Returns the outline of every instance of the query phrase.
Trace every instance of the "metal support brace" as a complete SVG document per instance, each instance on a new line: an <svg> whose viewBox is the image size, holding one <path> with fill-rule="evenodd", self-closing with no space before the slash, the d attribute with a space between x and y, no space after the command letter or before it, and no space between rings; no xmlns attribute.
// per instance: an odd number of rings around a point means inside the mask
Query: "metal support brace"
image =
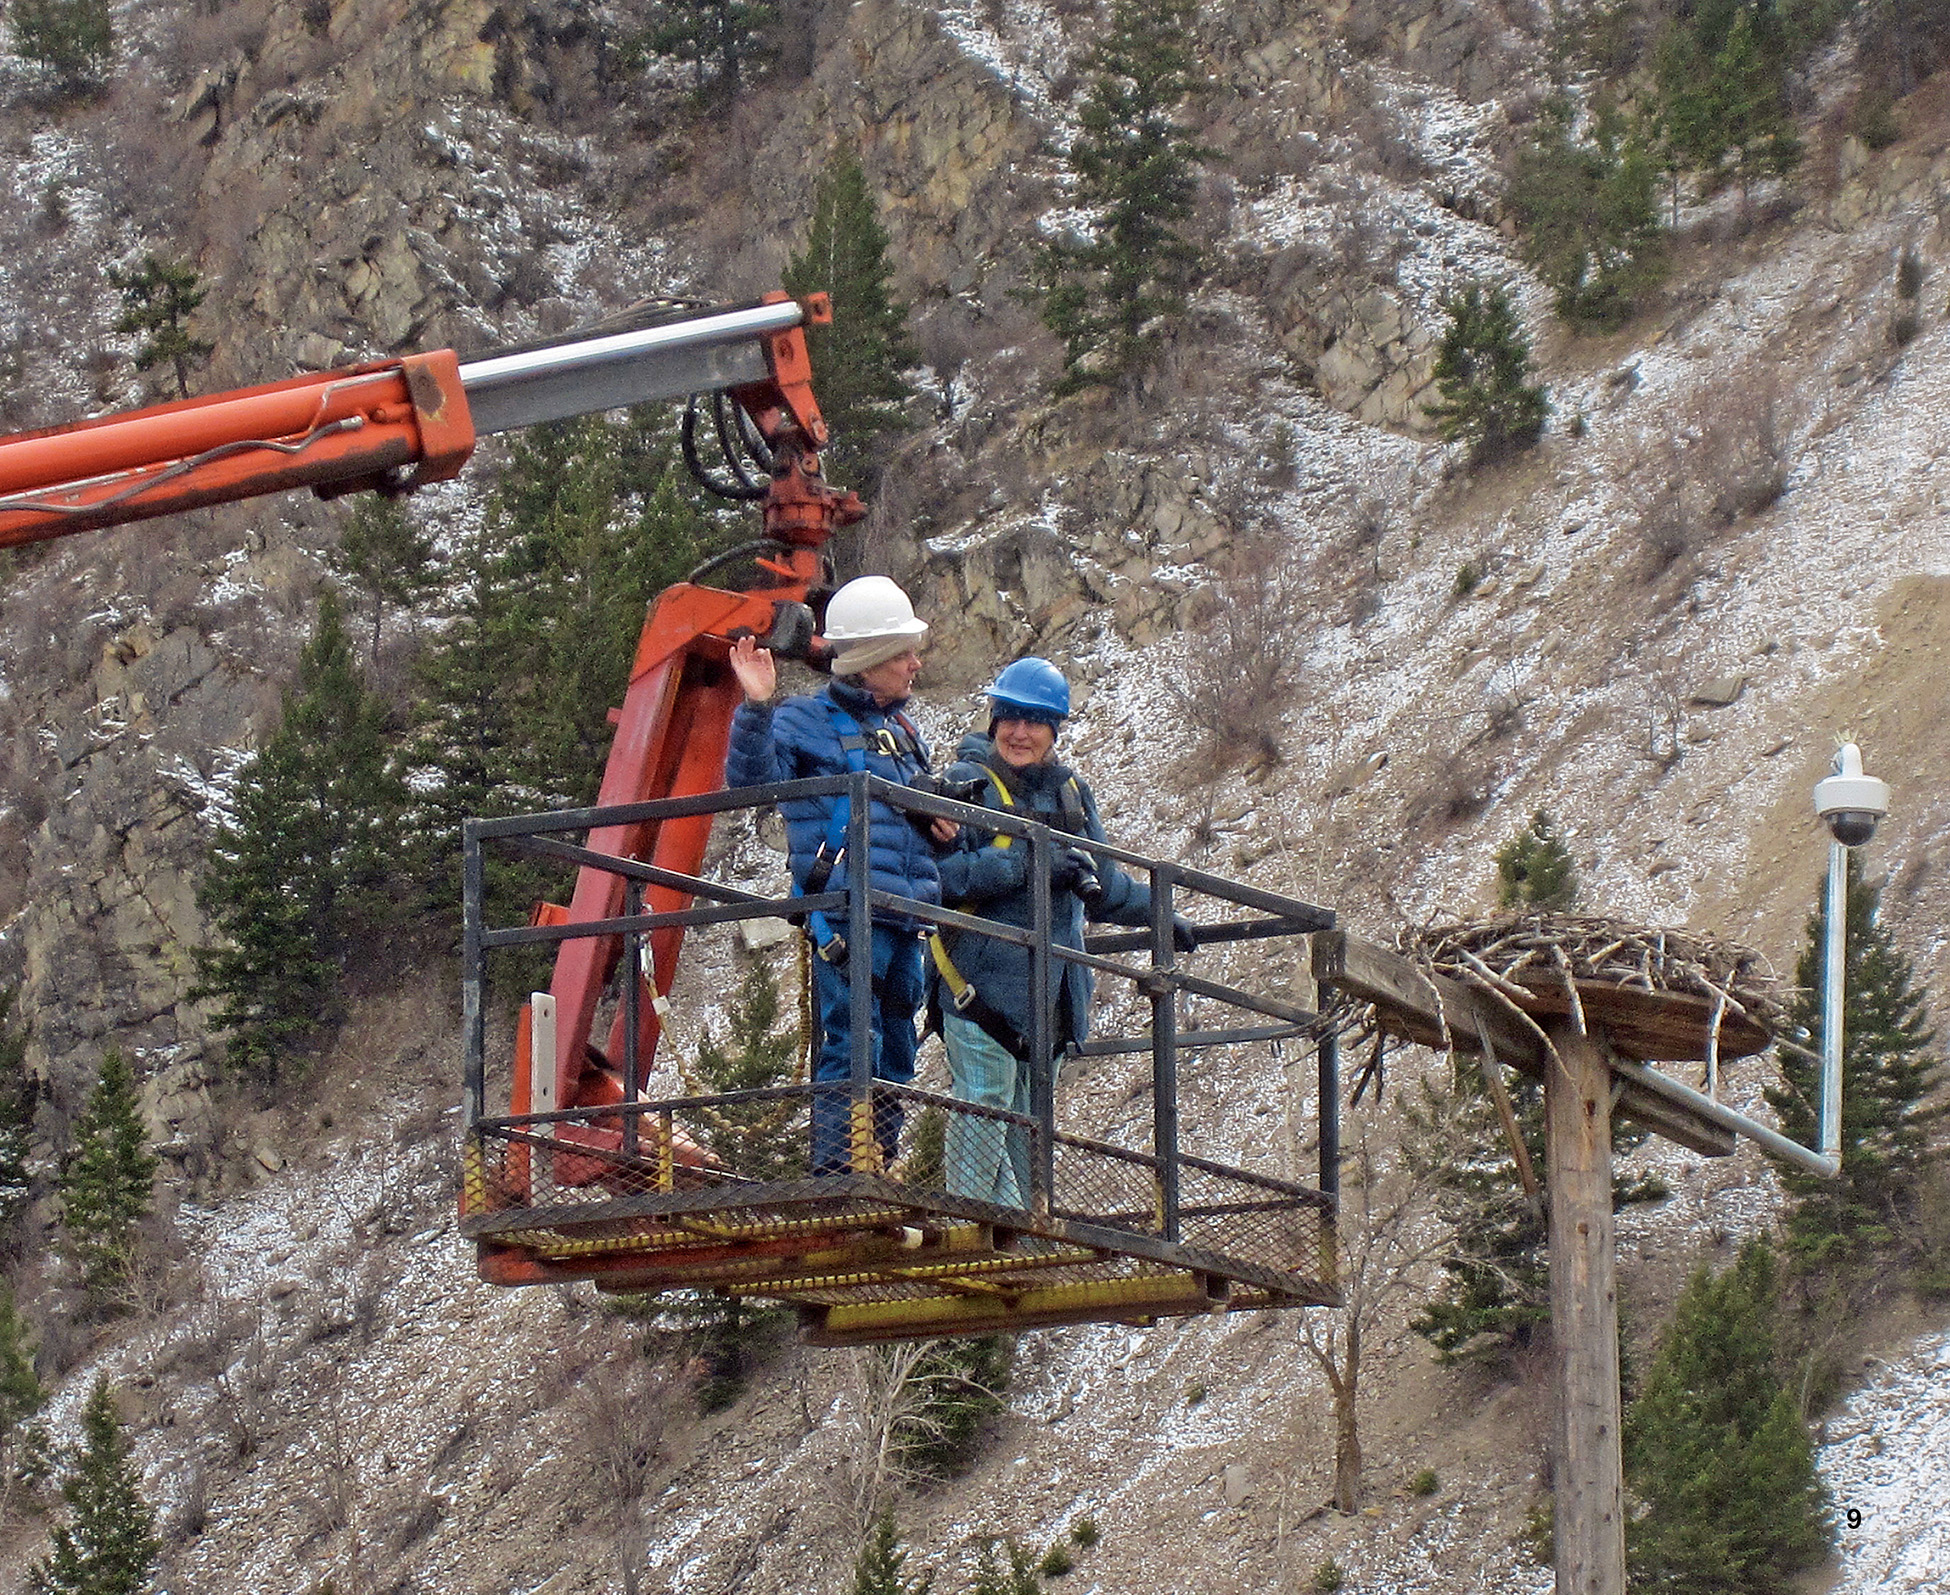
<svg viewBox="0 0 1950 1595"><path fill-rule="evenodd" d="M1179 1239L1180 1178L1177 1100L1176 992L1170 981L1156 982L1151 994L1153 1057L1153 1154L1158 1160L1158 1220L1161 1238L1174 1242ZM1161 862L1151 872L1150 892L1152 965L1167 972L1174 967L1175 953L1172 930L1174 870Z"/></svg>
<svg viewBox="0 0 1950 1595"><path fill-rule="evenodd" d="M633 930L623 937L624 1096L626 1104L633 1105L641 1101L642 1089L640 1047L641 1025L641 994L644 977L641 934ZM632 1111L624 1116L622 1147L625 1156L634 1157L638 1152L640 1116ZM626 882L626 917L634 918L642 912L642 887L636 880Z"/></svg>
<svg viewBox="0 0 1950 1595"><path fill-rule="evenodd" d="M870 787L865 773L854 773L847 781L849 812L845 846L848 890L846 978L848 982L851 1041L849 1109L849 1164L855 1172L872 1172L878 1167L878 1148L873 1121L872 1089L874 993L872 979L874 964L873 929L869 899L871 843L870 820Z"/></svg>
<svg viewBox="0 0 1950 1595"><path fill-rule="evenodd" d="M1318 1189L1334 1203L1321 1217L1321 1280L1330 1284L1338 1279L1338 1248L1337 1217L1341 1152L1338 1116L1340 1081L1337 1032L1329 1031L1322 1034L1317 1047L1319 1136L1318 1145Z"/></svg>
<svg viewBox="0 0 1950 1595"><path fill-rule="evenodd" d="M1038 823L1029 833L1030 856L1029 881L1031 898L1030 995L1028 1023L1028 1066L1031 1072L1031 1112L1036 1121L1036 1141L1031 1173L1031 1203L1035 1211L1047 1214L1054 1200L1054 1061L1051 1037L1052 989L1050 945L1052 918L1050 875L1052 847L1049 830Z"/></svg>

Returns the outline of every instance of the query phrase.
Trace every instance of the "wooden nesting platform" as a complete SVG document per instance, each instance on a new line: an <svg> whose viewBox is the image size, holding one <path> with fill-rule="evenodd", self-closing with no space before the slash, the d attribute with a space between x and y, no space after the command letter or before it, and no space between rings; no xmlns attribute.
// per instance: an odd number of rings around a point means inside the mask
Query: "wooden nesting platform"
<svg viewBox="0 0 1950 1595"><path fill-rule="evenodd" d="M1586 1024L1601 1029L1619 1053L1642 1062L1706 1060L1715 1030L1715 1004L1711 999L1691 993L1647 989L1606 981L1579 978L1572 982ZM1763 1052L1772 1039L1765 1027L1730 1009L1721 1009L1717 1031L1717 1057L1724 1061ZM1574 1007L1563 980L1526 973L1513 982L1531 993L1527 1000L1508 994L1513 1005L1538 1018L1571 1017Z"/></svg>
<svg viewBox="0 0 1950 1595"><path fill-rule="evenodd" d="M1319 984L1372 1004L1382 1030L1401 1039L1432 1047L1480 1054L1485 1042L1500 1061L1535 1079L1543 1076L1547 1055L1536 1030L1512 1009L1519 1008L1543 1027L1570 1020L1572 1004L1562 979L1541 972L1518 982L1531 996L1496 998L1424 969L1405 956L1334 930L1313 936L1313 976ZM1586 1024L1623 1056L1639 1062L1700 1060L1706 1058L1714 1004L1711 999L1687 993L1644 990L1608 982L1575 981ZM1730 1156L1734 1150L1735 1133L1622 1074L1615 1078L1616 1112L1707 1157ZM1729 1010L1721 1018L1718 1056L1725 1060L1762 1051L1771 1039L1763 1027Z"/></svg>

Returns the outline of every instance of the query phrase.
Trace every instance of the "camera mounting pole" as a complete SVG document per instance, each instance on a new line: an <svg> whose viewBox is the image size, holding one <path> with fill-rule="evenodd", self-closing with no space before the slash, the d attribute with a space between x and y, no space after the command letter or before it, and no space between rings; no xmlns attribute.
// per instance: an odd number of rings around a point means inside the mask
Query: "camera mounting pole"
<svg viewBox="0 0 1950 1595"><path fill-rule="evenodd" d="M1841 1115L1847 901L1847 856L1850 849L1868 842L1888 810L1890 793L1887 783L1864 774L1859 746L1849 741L1838 748L1830 774L1815 785L1815 810L1831 832L1826 901L1822 1019L1822 1075L1819 1148L1832 1173L1840 1171Z"/></svg>

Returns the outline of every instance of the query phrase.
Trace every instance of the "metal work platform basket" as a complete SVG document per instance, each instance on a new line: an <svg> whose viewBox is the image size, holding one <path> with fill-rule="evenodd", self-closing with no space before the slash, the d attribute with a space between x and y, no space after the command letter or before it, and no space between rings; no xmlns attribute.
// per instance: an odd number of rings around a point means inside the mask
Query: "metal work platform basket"
<svg viewBox="0 0 1950 1595"><path fill-rule="evenodd" d="M1058 1130L1052 1069L1038 1071L1030 1114L1011 1113L871 1078L860 1046L851 1079L661 1100L643 1097L640 1014L658 995L646 981L614 980L622 1048L620 1100L555 1109L545 995L522 1012L507 1115L486 1115L485 954L498 948L599 935L616 940L618 971L643 969L641 941L671 927L799 912L810 899L774 899L559 840L652 813L692 815L774 800L770 788L468 825L468 1099L460 1232L477 1243L483 1277L507 1285L585 1279L619 1293L696 1289L796 1305L807 1340L824 1345L1261 1308L1338 1305L1334 1253L1335 1059L1331 1034L1320 1034L1322 1189L1200 1158L1177 1144L1179 1060L1204 1049L1314 1036L1317 1016L1293 1004L1199 978L1175 966L1169 926L1177 895L1188 890L1255 910L1255 917L1199 926L1200 945L1301 934L1332 922L1321 909L1099 843L1091 850L1151 878L1152 929L1092 937L1081 950L1051 944L1047 891L1037 893L1041 934L870 891L859 870L824 898L864 945L876 910L995 935L1028 948L1035 990L1063 958L1133 982L1151 999L1148 1033L1086 1042L1084 1055L1151 1054L1149 1146L1135 1149ZM500 845L614 872L630 884L625 914L590 926L547 922L494 931L481 918L482 846ZM1043 827L855 776L792 786L852 789L856 816L876 797L1023 836L1038 858L1051 846ZM1180 1033L1177 1006L1186 991L1251 1011L1269 1025ZM1111 955L1134 950L1150 956L1130 965Z"/></svg>

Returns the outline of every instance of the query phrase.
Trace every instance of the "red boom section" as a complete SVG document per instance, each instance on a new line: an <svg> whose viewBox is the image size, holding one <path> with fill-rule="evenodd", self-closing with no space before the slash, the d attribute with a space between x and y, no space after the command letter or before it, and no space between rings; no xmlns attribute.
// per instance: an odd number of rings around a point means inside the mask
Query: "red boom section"
<svg viewBox="0 0 1950 1595"><path fill-rule="evenodd" d="M680 583L659 596L642 633L597 802L605 807L720 790L733 713L742 694L725 661L730 631L743 627L763 636L773 625L775 600L802 601L814 571L793 583L750 596ZM590 938L563 942L550 987L557 1004L557 1102L563 1107L619 1100L622 1087L609 1063L622 1057L622 1015L620 1006L601 1058L592 1057L589 1045L600 996L622 952L619 937ZM698 873L710 838L711 816L592 831L589 848L688 874ZM571 924L618 918L624 913L625 884L612 874L580 869L566 919ZM675 975L683 931L665 928L648 937L654 994L667 995ZM654 1001L641 1003L640 1057L651 1059L662 1027ZM645 910L662 913L689 907L690 897L654 884L645 889ZM817 565L809 551L794 560Z"/></svg>
<svg viewBox="0 0 1950 1595"><path fill-rule="evenodd" d="M26 543L302 486L346 491L389 483L402 467L415 467L398 485L407 488L456 476L474 448L475 434L454 351L444 350L202 398L189 399L0 441L0 546Z"/></svg>
<svg viewBox="0 0 1950 1595"><path fill-rule="evenodd" d="M597 802L603 806L702 794L721 790L731 722L743 694L727 663L733 632L770 633L782 603L801 604L821 574L820 547L837 527L861 516L860 500L827 486L801 429L802 409L818 416L803 385L790 409L776 390L735 390L775 451L776 461L765 507L767 536L786 547L786 559L759 562L776 584L741 593L682 583L658 596L641 635ZM608 1105L623 1097L624 1010L620 1002L601 1048L592 1037L601 998L623 955L620 936L564 940L557 957L550 990L556 1004L556 1103L559 1108ZM589 848L691 875L699 873L710 837L710 815L595 831ZM660 1002L675 980L684 931L668 927L647 937L649 972L621 970L622 979L642 979L638 1043L640 1065L647 1071L661 1034ZM565 922L581 924L622 917L625 883L604 871L580 869ZM647 913L678 911L691 905L689 894L650 884L643 895ZM619 1130L564 1124L556 1132L564 1139L614 1147ZM595 1179L600 1167L561 1157L555 1164L558 1180ZM514 1112L524 1111L527 1079L518 1060ZM803 344L796 329L788 335L803 362Z"/></svg>

